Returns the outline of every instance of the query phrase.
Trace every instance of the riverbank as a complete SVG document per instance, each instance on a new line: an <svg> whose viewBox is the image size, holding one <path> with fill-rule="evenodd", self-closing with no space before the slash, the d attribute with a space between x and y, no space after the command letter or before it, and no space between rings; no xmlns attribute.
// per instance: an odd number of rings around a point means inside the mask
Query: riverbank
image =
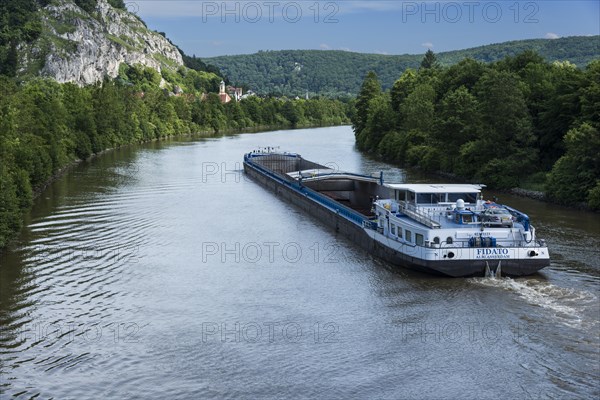
<svg viewBox="0 0 600 400"><path fill-rule="evenodd" d="M32 193L32 200L34 200L44 193L44 192L50 185L76 166L90 161L96 158L116 150L133 146L154 142L186 137L208 138L239 134L256 133L280 130L284 129L289 130L324 127L349 125L349 121L343 121L343 124L325 124L317 125L308 123L304 124L299 124L293 128L286 124L276 125L264 125L242 128L228 128L217 131L211 130L205 130L192 133L184 133L175 135L163 136L139 142L128 143L115 147L108 148L96 153L94 153L85 159L74 159L70 162L56 171L46 180L41 184L33 188ZM22 227L11 234L5 242L4 246L0 246L0 254L14 243ZM30 207L25 210L21 216L21 222L23 222L24 214Z"/></svg>
<svg viewBox="0 0 600 400"><path fill-rule="evenodd" d="M343 123L338 125L334 124L323 124L319 125L311 124L304 124L293 127L282 125L266 125L236 129L230 128L218 131L200 131L193 133L187 133L156 138L140 142L124 144L120 146L106 149L91 155L84 160L80 159L75 159L70 163L59 170L55 173L46 181L38 187L34 188L33 195L33 199L41 195L48 186L61 177L72 168L83 162L88 162L109 152L124 148L153 142L186 137L195 137L202 138L219 137L229 135L266 132L280 130L284 129L289 130L326 127L337 126L347 126L351 123L348 120Z"/></svg>
<svg viewBox="0 0 600 400"><path fill-rule="evenodd" d="M227 166L226 172L237 170L244 153L258 144L278 146L322 162L336 163L340 170L362 173L392 171L390 164L374 162L355 150L351 128L343 127L226 136L222 138L169 140L118 150L75 168L42 195L31 212L31 227L24 228L14 251L7 251L0 262L0 295L4 321L0 349L7 354L0 366L5 396L48 398L88 397L92 398L201 397L360 397L407 398L435 392L441 397L495 398L500 397L591 397L598 390L589 367L597 360L599 249L584 249L583 244L596 242L600 236L600 215L581 213L506 195L507 203L528 212L540 236L548 239L553 264L534 277L517 279L446 279L394 268L342 238L332 229L242 176L198 173L202 165ZM469 372L469 379L458 380L455 371L443 371L433 380L421 371L439 370L440 358L449 365L466 365L475 359L480 367ZM399 381L396 372L400 367L416 379ZM492 377L511 377L515 384L506 386ZM519 362L531 369L515 374ZM412 182L420 176L396 173Z"/></svg>
<svg viewBox="0 0 600 400"><path fill-rule="evenodd" d="M507 192L514 195L521 197L523 197L545 202L548 201L546 196L544 192L540 191L529 190L517 187L509 190Z"/></svg>

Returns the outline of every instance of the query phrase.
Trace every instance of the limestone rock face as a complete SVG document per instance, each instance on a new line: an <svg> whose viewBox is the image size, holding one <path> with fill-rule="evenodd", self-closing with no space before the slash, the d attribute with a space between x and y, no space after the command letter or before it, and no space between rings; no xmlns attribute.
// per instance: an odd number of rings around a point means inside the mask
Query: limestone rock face
<svg viewBox="0 0 600 400"><path fill-rule="evenodd" d="M182 57L177 48L161 35L148 29L142 21L133 14L123 10L113 8L106 0L98 0L96 9L88 13L69 0L61 0L45 7L43 11L43 21L48 33L22 52L21 72L31 71L35 63L40 66L39 75L53 78L59 82L71 82L81 85L91 84L101 81L107 76L111 78L117 77L122 63L130 65L139 64L154 68L159 72L164 68L175 69L183 65Z"/></svg>

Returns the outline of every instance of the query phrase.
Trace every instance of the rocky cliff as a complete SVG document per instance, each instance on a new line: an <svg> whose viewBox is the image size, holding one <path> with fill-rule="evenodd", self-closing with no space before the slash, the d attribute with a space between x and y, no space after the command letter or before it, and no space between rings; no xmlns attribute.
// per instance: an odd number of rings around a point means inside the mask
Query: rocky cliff
<svg viewBox="0 0 600 400"><path fill-rule="evenodd" d="M21 57L19 75L24 76L40 75L53 78L60 82L73 82L80 85L91 84L103 80L105 76L113 78L118 76L121 64L135 65L139 64L153 68L160 72L163 68L176 69L184 64L179 50L159 33L149 30L137 16L122 9L113 8L106 0L98 0L95 8L87 12L80 8L71 0L57 0L42 9L42 19L44 34L37 40L32 43L23 45L19 52Z"/></svg>

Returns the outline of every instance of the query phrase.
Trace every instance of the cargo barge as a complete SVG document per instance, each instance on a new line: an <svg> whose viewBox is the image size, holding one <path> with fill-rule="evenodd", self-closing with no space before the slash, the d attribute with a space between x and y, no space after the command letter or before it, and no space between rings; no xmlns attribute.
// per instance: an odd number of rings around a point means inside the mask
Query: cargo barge
<svg viewBox="0 0 600 400"><path fill-rule="evenodd" d="M398 266L420 271L454 277L501 275L517 276L530 275L549 265L550 261L547 245L543 239L538 239L527 215L508 206L483 200L482 190L485 185L457 184L423 184L385 183L382 174L376 177L335 170L303 158L299 154L275 151L272 147L253 151L244 155L244 170L246 174L288 202L304 210L372 254Z"/></svg>

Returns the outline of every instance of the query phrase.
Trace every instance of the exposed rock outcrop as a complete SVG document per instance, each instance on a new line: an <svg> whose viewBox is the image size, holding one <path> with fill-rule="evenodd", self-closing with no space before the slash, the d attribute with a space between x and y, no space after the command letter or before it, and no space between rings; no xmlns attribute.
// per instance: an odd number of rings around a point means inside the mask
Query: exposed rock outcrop
<svg viewBox="0 0 600 400"><path fill-rule="evenodd" d="M141 20L127 11L113 8L106 0L98 0L96 9L89 14L69 0L61 0L45 7L43 11L43 22L48 34L22 50L21 74L36 74L53 78L59 82L73 82L80 85L91 84L101 81L107 76L113 78L117 77L121 63L130 65L139 64L153 68L160 72L162 68L176 69L184 64L179 50L159 33L149 30Z"/></svg>

